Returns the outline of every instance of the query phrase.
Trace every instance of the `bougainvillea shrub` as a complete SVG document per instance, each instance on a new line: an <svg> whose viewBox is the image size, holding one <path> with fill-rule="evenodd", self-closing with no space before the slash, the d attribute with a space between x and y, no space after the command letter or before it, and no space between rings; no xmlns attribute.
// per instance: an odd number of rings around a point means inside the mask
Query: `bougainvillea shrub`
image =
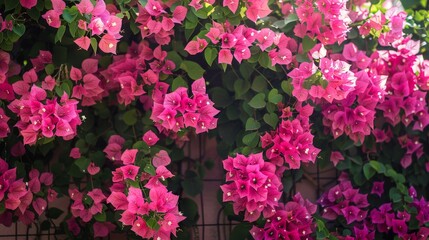
<svg viewBox="0 0 429 240"><path fill-rule="evenodd" d="M214 138L225 172L225 181L218 189L219 201L229 219L240 223L231 231L231 239L425 239L429 236L428 174L429 170L428 127L429 58L427 47L429 35L427 1L355 0L317 0L279 1L257 0L188 1L176 0L21 0L0 2L0 223L9 228L15 221L30 226L36 225L38 234L52 227L59 233L75 239L105 237L114 232L133 238L154 239L191 239L199 216L197 205L191 198L202 192L202 178L214 163L197 161L185 155L184 147L191 139ZM338 182L320 194L320 198L312 202L290 188L303 177L303 167L315 164L320 168L334 166L339 174ZM67 209L54 208L51 204L64 199L69 203ZM52 220L62 223L58 227Z"/></svg>

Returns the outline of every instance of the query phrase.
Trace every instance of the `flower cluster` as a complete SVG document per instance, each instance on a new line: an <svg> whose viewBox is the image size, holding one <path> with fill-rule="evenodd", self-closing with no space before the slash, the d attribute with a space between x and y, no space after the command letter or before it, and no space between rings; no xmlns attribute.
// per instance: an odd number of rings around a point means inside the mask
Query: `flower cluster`
<svg viewBox="0 0 429 240"><path fill-rule="evenodd" d="M357 222L363 222L367 215L367 210L365 210L369 205L366 194L361 194L358 189L354 189L350 181L344 180L337 185L329 189L318 201L322 208L323 208L322 217L328 220L336 220L340 216L344 217L348 225Z"/></svg>
<svg viewBox="0 0 429 240"><path fill-rule="evenodd" d="M47 203L56 200L57 194L55 190L51 189L51 186L53 182L53 174L48 172L40 173L37 169L33 169L28 173L29 181L25 183L23 179L17 179L16 168L9 169L8 163L0 158L0 201L4 208L4 209L0 215L0 223L6 226L11 226L13 219L11 219L15 216L23 223L27 225L32 224L35 218L47 210Z"/></svg>
<svg viewBox="0 0 429 240"><path fill-rule="evenodd" d="M300 101L304 101L308 99L324 99L330 103L331 103L335 100L342 100L346 98L351 91L353 91L356 85L356 76L350 71L350 65L344 61L338 60L332 60L328 58L320 58L319 69L312 63L305 62L300 64L299 68L296 68L287 75L292 78L292 84L294 87L292 94Z"/></svg>
<svg viewBox="0 0 429 240"><path fill-rule="evenodd" d="M181 24L185 18L188 10L185 6L176 6L172 9L172 14L169 14L166 10L172 6L173 2L167 2L155 0L149 0L143 8L140 4L139 7L138 16L135 21L140 24L140 32L143 39L150 38L154 38L156 42L160 45L165 45L171 43L171 38L174 34L174 23Z"/></svg>
<svg viewBox="0 0 429 240"><path fill-rule="evenodd" d="M281 166L285 163L287 163L290 169L296 169L300 168L302 162L306 163L311 162L315 162L316 158L320 151L320 150L313 145L313 136L310 131L309 116L313 113L313 108L308 104L304 106L297 104L296 109L299 113L294 120L292 117L292 113L290 107L282 108L282 120L278 127L275 131L268 132L261 136L262 148L266 149L265 154L269 160L279 166Z"/></svg>
<svg viewBox="0 0 429 240"><path fill-rule="evenodd" d="M223 193L223 201L226 202L232 201L235 214L239 214L239 212L244 211L244 220L251 222L256 221L262 213L265 219L273 216L276 212L276 208L279 204L278 202L282 194L282 185L274 164L264 161L262 153L257 154L252 154L247 157L243 155L238 154L235 158L229 157L223 161L224 170L227 170L226 178L227 184L221 185Z"/></svg>
<svg viewBox="0 0 429 240"><path fill-rule="evenodd" d="M106 70L99 71L103 78L104 88L109 91L118 90L117 98L119 103L126 105L128 105L137 98L144 102L146 111L149 107L145 105L151 105L152 102L147 100L146 91L142 88L147 85L153 85L159 82L160 74L172 74L172 70L176 68L174 62L167 58L167 52L162 50L161 46L152 49L147 41L143 41L138 44L133 43L128 50L127 54L116 56Z"/></svg>
<svg viewBox="0 0 429 240"><path fill-rule="evenodd" d="M166 93L168 85L160 83L156 86L152 96L154 103L151 118L155 123L155 125L159 131L167 134L171 131L175 134L184 128L194 128L197 134L216 128L217 124L217 118L213 117L220 112L214 108L214 104L209 98L206 92L205 80L201 78L193 82L192 87L192 92L193 96L189 97L186 88L180 87L170 93Z"/></svg>
<svg viewBox="0 0 429 240"><path fill-rule="evenodd" d="M111 193L107 200L117 211L123 211L119 220L124 226L131 226L131 230L142 238L169 239L171 234L176 235L176 231L179 226L178 223L185 219L178 210L178 199L179 197L168 191L166 187L163 183L169 178L174 176L166 167L171 161L168 155L165 151L161 151L154 156L152 162L146 163L145 171L138 165L141 159L136 159L138 149L127 149L122 154L121 159L123 166L117 168L113 175L112 180L114 183L111 189ZM153 168L153 172L148 170Z"/></svg>
<svg viewBox="0 0 429 240"><path fill-rule="evenodd" d="M325 45L335 44L336 42L341 43L347 39L347 34L350 29L348 25L352 22L347 5L347 1L339 0L332 1L320 0L315 1L309 0L304 0L297 3L296 13L300 22L295 27L293 31L296 36L303 38L306 36L315 37L322 43Z"/></svg>
<svg viewBox="0 0 429 240"><path fill-rule="evenodd" d="M107 7L103 0L97 0L95 7L90 0L84 0L77 4L76 6L82 17L78 20L78 28L84 31L84 35L90 32L92 36L102 36L97 46L105 53L116 53L116 47L119 40L122 36L121 33L122 19L115 15L120 12L114 5L110 4ZM83 49L88 50L91 40L88 36L81 36L74 41L77 45Z"/></svg>
<svg viewBox="0 0 429 240"><path fill-rule="evenodd" d="M4 30L12 31L13 27L13 23L12 20L8 20L4 19L3 18L0 14L0 32L6 31Z"/></svg>
<svg viewBox="0 0 429 240"><path fill-rule="evenodd" d="M242 25L235 27L228 24L220 24L213 21L213 25L208 29L209 31L206 36L207 40L198 38L189 42L185 48L186 51L192 55L202 52L208 45L207 39L211 41L212 44L219 44L221 48L218 54L218 63L232 64L233 57L240 63L250 58L251 54L250 48L254 45L258 46L261 51L267 51L271 61L272 65L279 64L285 65L289 64L293 61L292 52L297 50L297 44L294 39L287 37L285 34L277 33L268 28L265 28L258 30Z"/></svg>
<svg viewBox="0 0 429 240"><path fill-rule="evenodd" d="M85 225L95 218L94 216L99 215L103 213L106 206L106 196L100 188L93 188L91 191L85 192L80 191L76 188L69 188L69 195L71 202L70 210L72 217L67 220L67 224L70 232L75 236L78 236L81 231L81 225ZM94 237L104 237L108 236L110 232L116 229L116 227L113 223L101 221L95 221L92 225L94 233Z"/></svg>
<svg viewBox="0 0 429 240"><path fill-rule="evenodd" d="M379 233L387 233L391 231L396 235L403 239L427 239L429 236L429 228L425 227L425 225L429 220L429 206L427 201L422 197L418 200L416 190L412 186L409 190L409 194L413 200L403 211L394 211L393 208L392 203L385 203L378 207L371 210L369 217L374 226ZM416 214L415 219L417 220L419 228L417 232L408 226L411 222L411 218L414 218L412 215L412 210L416 210Z"/></svg>
<svg viewBox="0 0 429 240"><path fill-rule="evenodd" d="M81 120L79 116L80 110L77 109L78 101L70 99L65 92L58 103L58 99L47 99L47 94L45 90L35 85L29 86L35 81L37 81L37 76L35 72L31 72L26 76L24 73L24 80L13 84L15 93L21 95L21 99L16 99L9 104L8 108L20 118L16 125L24 139L24 144L34 145L40 137L50 138L54 136L62 137L63 139L67 140L71 139L77 135L77 126L81 125Z"/></svg>
<svg viewBox="0 0 429 240"><path fill-rule="evenodd" d="M5 52L1 50L0 51L0 84L3 84L7 79L7 77L9 69L9 65L11 62L9 53Z"/></svg>
<svg viewBox="0 0 429 240"><path fill-rule="evenodd" d="M82 62L82 70L72 67L70 71L70 79L76 82L72 90L72 98L79 99L82 106L90 106L96 104L96 102L101 100L107 94L104 90L100 85L101 81L97 75L98 69L98 59L87 59Z"/></svg>
<svg viewBox="0 0 429 240"><path fill-rule="evenodd" d="M303 199L300 193L297 193L293 198L293 199L285 204L280 203L276 210L274 215L268 218L263 228L260 228L255 226L249 231L255 240L270 239L306 239L311 236L315 227L312 215L317 211L317 206L309 201Z"/></svg>
<svg viewBox="0 0 429 240"><path fill-rule="evenodd" d="M90 221L95 214L102 213L104 204L107 198L100 188L95 188L88 192L87 193L79 191L77 188L69 188L69 195L72 202L70 209L72 214L74 218L79 218L86 223Z"/></svg>
<svg viewBox="0 0 429 240"><path fill-rule="evenodd" d="M10 131L9 127L8 122L10 118L6 115L3 109L0 109L0 138L6 138Z"/></svg>

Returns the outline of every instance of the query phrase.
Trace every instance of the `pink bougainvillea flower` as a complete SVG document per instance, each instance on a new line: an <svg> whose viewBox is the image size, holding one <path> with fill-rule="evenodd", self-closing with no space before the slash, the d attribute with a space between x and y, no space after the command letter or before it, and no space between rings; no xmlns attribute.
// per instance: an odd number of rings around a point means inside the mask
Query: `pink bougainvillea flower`
<svg viewBox="0 0 429 240"><path fill-rule="evenodd" d="M379 196L380 197L381 197L384 191L384 182L382 182L376 181L378 182L373 182L372 191L371 189L371 194L375 194Z"/></svg>
<svg viewBox="0 0 429 240"><path fill-rule="evenodd" d="M107 203L108 203L112 204L115 209L118 210L127 210L128 206L128 202L127 198L125 194L121 192L112 192L108 198L107 199Z"/></svg>
<svg viewBox="0 0 429 240"><path fill-rule="evenodd" d="M218 63L221 64L223 63L228 64L232 64L233 55L229 49L221 49L219 52L218 59Z"/></svg>
<svg viewBox="0 0 429 240"><path fill-rule="evenodd" d="M190 41L186 46L185 49L189 54L194 55L201 52L206 48L208 44L206 40L205 39L201 39L197 37L197 40Z"/></svg>
<svg viewBox="0 0 429 240"><path fill-rule="evenodd" d="M87 193L87 195L91 197L94 202L95 203L99 203L103 202L106 198L106 197L102 191L102 190L98 188L94 188L94 189Z"/></svg>
<svg viewBox="0 0 429 240"><path fill-rule="evenodd" d="M108 236L111 231L115 230L116 226L113 223L109 222L95 222L93 225L94 234L94 238L100 237L103 238Z"/></svg>
<svg viewBox="0 0 429 240"><path fill-rule="evenodd" d="M76 6L81 14L91 14L94 9L94 6L90 0L81 0Z"/></svg>
<svg viewBox="0 0 429 240"><path fill-rule="evenodd" d="M122 23L122 19L117 17L113 15L110 15L109 19L106 22L105 28L109 34L113 36L118 35L121 29Z"/></svg>
<svg viewBox="0 0 429 240"><path fill-rule="evenodd" d="M125 165L127 166L123 166L120 168L123 174L124 179L129 179L134 181L137 175L140 168L138 166L130 165Z"/></svg>
<svg viewBox="0 0 429 240"><path fill-rule="evenodd" d="M134 164L138 150L136 149L126 149L123 153L120 159L122 160L124 165Z"/></svg>
<svg viewBox="0 0 429 240"><path fill-rule="evenodd" d="M40 176L39 180L40 180L41 183L47 186L48 186L52 185L53 181L53 174L50 172L43 172Z"/></svg>
<svg viewBox="0 0 429 240"><path fill-rule="evenodd" d="M332 151L331 153L330 160L334 165L335 167L340 161L344 160L344 156L340 153L342 152L336 151Z"/></svg>
<svg viewBox="0 0 429 240"><path fill-rule="evenodd" d="M12 146L11 151L11 155L15 157L19 157L25 155L26 151L25 147L23 143L23 142L20 141L18 142ZM2 115L2 111L0 111L0 115ZM1 116L0 118L1 120Z"/></svg>
<svg viewBox="0 0 429 240"><path fill-rule="evenodd" d="M42 16L46 21L48 25L55 28L59 28L61 26L60 15L59 13L54 10L49 10L43 15Z"/></svg>
<svg viewBox="0 0 429 240"><path fill-rule="evenodd" d="M171 160L168 154L165 150L161 150L154 156L152 162L155 168L158 168L160 166L166 166L170 164L171 162Z"/></svg>
<svg viewBox="0 0 429 240"><path fill-rule="evenodd" d="M159 138L158 137L153 131L150 130L148 131L144 134L142 138L145 143L149 146L153 146L154 145L158 142Z"/></svg>
<svg viewBox="0 0 429 240"><path fill-rule="evenodd" d="M270 8L268 6L268 0L252 0L254 1L249 1L250 5L247 10L246 13L247 18L252 21L255 22L259 19L268 16L271 12Z"/></svg>
<svg viewBox="0 0 429 240"><path fill-rule="evenodd" d="M88 26L88 27L91 31L92 35L98 35L102 34L105 29L105 27L104 23L100 17L96 17L92 19Z"/></svg>
<svg viewBox="0 0 429 240"><path fill-rule="evenodd" d="M91 175L95 175L100 172L100 167L97 166L97 164L96 166L94 162L92 162L88 165L87 170L87 172Z"/></svg>
<svg viewBox="0 0 429 240"><path fill-rule="evenodd" d="M90 40L87 36L83 36L79 38L78 38L75 40L74 41L79 47L85 50L88 50L90 45Z"/></svg>
<svg viewBox="0 0 429 240"><path fill-rule="evenodd" d="M47 75L43 81L42 84L42 88L46 90L52 91L56 85L56 81L52 76L48 75Z"/></svg>
<svg viewBox="0 0 429 240"><path fill-rule="evenodd" d="M30 84L35 82L38 81L38 77L36 71L33 69L32 69L28 71L23 74L23 78L24 82L28 83Z"/></svg>
<svg viewBox="0 0 429 240"><path fill-rule="evenodd" d="M239 5L239 1L235 0L223 0L223 6L226 7L228 7L234 14L237 10Z"/></svg>
<svg viewBox="0 0 429 240"><path fill-rule="evenodd" d="M46 210L47 206L47 201L42 198L38 198L32 202L32 205L36 212L39 216Z"/></svg>
<svg viewBox="0 0 429 240"><path fill-rule="evenodd" d="M174 9L173 13L173 17L172 19L174 23L183 23L181 22L185 19L187 12L187 8L183 6L178 6Z"/></svg>
<svg viewBox="0 0 429 240"><path fill-rule="evenodd" d="M192 92L194 95L201 94L206 94L206 83L204 79L205 78L201 78L194 81L191 86Z"/></svg>
<svg viewBox="0 0 429 240"><path fill-rule="evenodd" d="M20 0L20 2L21 6L25 8L30 9L37 5L37 0Z"/></svg>
<svg viewBox="0 0 429 240"><path fill-rule="evenodd" d="M54 10L61 15L63 12L66 6L65 2L62 0L51 0L53 9Z"/></svg>
<svg viewBox="0 0 429 240"><path fill-rule="evenodd" d="M113 37L113 36L109 34L104 34L99 43L99 47L103 52L107 53L111 53L116 54L116 49L118 41L118 40Z"/></svg>

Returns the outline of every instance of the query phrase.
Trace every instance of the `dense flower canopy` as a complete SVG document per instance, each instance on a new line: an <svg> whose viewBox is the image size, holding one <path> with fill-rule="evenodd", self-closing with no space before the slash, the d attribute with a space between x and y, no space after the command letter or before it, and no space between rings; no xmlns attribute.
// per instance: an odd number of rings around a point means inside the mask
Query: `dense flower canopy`
<svg viewBox="0 0 429 240"><path fill-rule="evenodd" d="M229 218L241 222L230 235L259 239L426 239L429 234L428 184L429 160L428 114L429 66L427 44L429 32L429 12L424 10L428 2L413 3L385 0L308 0L286 1L249 0L192 1L128 0L22 0L0 2L0 222L7 227L17 221L44 231L53 225L52 219L62 219L60 229L72 239L105 237L114 231L146 239L190 239L199 215L193 197L201 193L203 176L213 163L185 155L184 145L195 139L214 138L218 155L224 159L225 183L219 186L219 201ZM291 188L305 175L306 167L315 164L319 167L336 167L339 184L321 190L319 199L313 203ZM69 201L67 210L51 207L50 202Z"/></svg>

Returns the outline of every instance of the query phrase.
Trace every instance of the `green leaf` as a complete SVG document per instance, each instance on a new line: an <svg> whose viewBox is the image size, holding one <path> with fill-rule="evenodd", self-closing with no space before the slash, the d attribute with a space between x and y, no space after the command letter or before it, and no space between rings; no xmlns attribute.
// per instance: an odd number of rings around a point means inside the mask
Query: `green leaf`
<svg viewBox="0 0 429 240"><path fill-rule="evenodd" d="M12 31L20 37L24 34L26 29L25 25L20 23L17 23L13 25L13 27Z"/></svg>
<svg viewBox="0 0 429 240"><path fill-rule="evenodd" d="M303 39L302 44L303 50L306 54L309 51L315 46L316 43L317 42L306 35Z"/></svg>
<svg viewBox="0 0 429 240"><path fill-rule="evenodd" d="M27 13L33 20L38 21L40 17L40 11L35 7L32 8L28 10L27 9ZM13 2L15 1L10 1Z"/></svg>
<svg viewBox="0 0 429 240"><path fill-rule="evenodd" d="M188 75L190 78L195 80L201 78L205 72L205 71L198 63L191 61L183 61L181 65L180 64L180 69L184 70Z"/></svg>
<svg viewBox="0 0 429 240"><path fill-rule="evenodd" d="M386 170L385 165L381 163L376 161L371 160L373 161L369 161L369 165L376 171L378 172L376 173L384 173Z"/></svg>
<svg viewBox="0 0 429 240"><path fill-rule="evenodd" d="M17 0L18 1L12 0L6 0L5 2L4 0L5 7L4 11L7 12L7 11L15 9L17 6L18 8L19 1Z"/></svg>
<svg viewBox="0 0 429 240"><path fill-rule="evenodd" d="M419 3L419 1L417 0L401 0L402 6L403 6L405 10L410 9L411 9Z"/></svg>
<svg viewBox="0 0 429 240"><path fill-rule="evenodd" d="M252 86L251 84L251 89L255 91L256 92L263 92L267 87L267 83L265 79L261 76L257 76L253 81Z"/></svg>
<svg viewBox="0 0 429 240"><path fill-rule="evenodd" d="M69 24L69 31L70 35L74 38L76 37L76 33L78 29L78 24L77 22L73 22Z"/></svg>
<svg viewBox="0 0 429 240"><path fill-rule="evenodd" d="M95 55L97 52L98 44L97 40L93 37L90 38L90 43L92 48L94 52Z"/></svg>
<svg viewBox="0 0 429 240"><path fill-rule="evenodd" d="M402 198L402 197L398 189L394 187L389 190L389 196L391 200L395 203L401 202Z"/></svg>
<svg viewBox="0 0 429 240"><path fill-rule="evenodd" d="M49 64L45 66L45 70L46 74L50 75L53 74L54 70L55 70L55 68L54 64Z"/></svg>
<svg viewBox="0 0 429 240"><path fill-rule="evenodd" d="M178 88L180 87L184 87L188 88L189 87L186 81L180 76L179 76L175 78L172 83L172 91L174 91Z"/></svg>
<svg viewBox="0 0 429 240"><path fill-rule="evenodd" d="M363 171L364 175L367 180L371 179L375 174L376 172L371 166L369 163L366 163L363 167Z"/></svg>
<svg viewBox="0 0 429 240"><path fill-rule="evenodd" d="M272 103L276 104L282 101L283 98L282 95L279 94L277 89L273 89L269 92L268 97L268 101Z"/></svg>
<svg viewBox="0 0 429 240"><path fill-rule="evenodd" d="M274 22L272 26L276 28L282 28L286 26L288 24L293 22L298 21L298 18L296 14L290 14L283 20L281 20Z"/></svg>
<svg viewBox="0 0 429 240"><path fill-rule="evenodd" d="M231 104L232 100L230 96L227 91L223 88L219 87L215 87L211 89L211 98L215 104L216 107L224 108Z"/></svg>
<svg viewBox="0 0 429 240"><path fill-rule="evenodd" d="M170 60L171 60L175 63L176 67L175 69L177 69L181 64L183 60L182 58L177 52L173 51L169 51L167 54L167 58Z"/></svg>
<svg viewBox="0 0 429 240"><path fill-rule="evenodd" d="M104 212L94 215L94 219L99 222L105 222L106 220L106 212Z"/></svg>
<svg viewBox="0 0 429 240"><path fill-rule="evenodd" d="M290 96L292 96L292 92L293 88L291 79L286 80L282 81L281 86L282 90L287 94Z"/></svg>
<svg viewBox="0 0 429 240"><path fill-rule="evenodd" d="M64 92L68 94L70 97L71 90L70 86L66 83L64 82L59 86L55 87L55 91L58 96L62 96L64 93Z"/></svg>
<svg viewBox="0 0 429 240"><path fill-rule="evenodd" d="M257 121L252 117L251 117L247 119L245 127L246 131L255 130L259 129L261 125L259 125L261 124Z"/></svg>
<svg viewBox="0 0 429 240"><path fill-rule="evenodd" d="M124 123L129 126L132 126L136 124L137 122L137 113L136 109L132 109L124 113L123 118Z"/></svg>
<svg viewBox="0 0 429 240"><path fill-rule="evenodd" d="M76 160L75 160L74 164L78 166L81 171L86 171L86 170L90 163L91 162L90 159L89 159L85 157L82 157L80 158Z"/></svg>
<svg viewBox="0 0 429 240"><path fill-rule="evenodd" d="M57 42L61 42L65 32L66 28L66 26L62 25L58 28L56 35L55 34L55 38L54 42L57 43Z"/></svg>
<svg viewBox="0 0 429 240"><path fill-rule="evenodd" d="M65 8L63 11L62 15L63 19L69 23L72 23L77 17L79 13L79 12L76 6L72 6L71 8Z"/></svg>
<svg viewBox="0 0 429 240"><path fill-rule="evenodd" d="M308 58L307 54L297 54L296 57L296 59L299 63L304 62L310 62L312 61Z"/></svg>
<svg viewBox="0 0 429 240"><path fill-rule="evenodd" d="M246 93L247 93L250 88L250 84L249 81L241 79L238 79L234 81L234 84L235 98L238 99Z"/></svg>
<svg viewBox="0 0 429 240"><path fill-rule="evenodd" d="M252 147L256 147L259 142L259 136L258 132L252 132L254 133L250 133L244 136L242 140L244 144Z"/></svg>
<svg viewBox="0 0 429 240"><path fill-rule="evenodd" d="M46 217L50 218L51 219L56 219L61 216L61 213L62 215L64 211L60 209L54 207L50 207L46 212Z"/></svg>
<svg viewBox="0 0 429 240"><path fill-rule="evenodd" d="M156 231L159 230L160 226L161 225L159 225L157 220L153 218L148 218L150 219L146 220L145 221L148 227Z"/></svg>
<svg viewBox="0 0 429 240"><path fill-rule="evenodd" d="M249 223L241 223L234 227L230 234L229 239L251 239L250 232L251 227L252 229L252 225Z"/></svg>
<svg viewBox="0 0 429 240"><path fill-rule="evenodd" d="M278 114L272 113L266 113L265 115L264 113L263 119L265 122L273 128L276 128L277 124L279 120L278 116L276 115Z"/></svg>
<svg viewBox="0 0 429 240"><path fill-rule="evenodd" d="M265 68L270 68L271 66L271 61L270 57L269 57L267 52L261 52L261 55L260 53L258 61L261 66Z"/></svg>
<svg viewBox="0 0 429 240"><path fill-rule="evenodd" d="M213 62L216 58L218 55L218 50L216 48L208 47L204 50L204 56L206 61L209 66L211 66Z"/></svg>
<svg viewBox="0 0 429 240"><path fill-rule="evenodd" d="M265 94L263 93L259 93L253 97L249 102L248 104L253 108L257 109L264 108L266 105L265 98Z"/></svg>
<svg viewBox="0 0 429 240"><path fill-rule="evenodd" d="M146 165L143 170L144 170L144 172L148 173L153 176L157 174L156 173L154 166L150 163L146 164Z"/></svg>

